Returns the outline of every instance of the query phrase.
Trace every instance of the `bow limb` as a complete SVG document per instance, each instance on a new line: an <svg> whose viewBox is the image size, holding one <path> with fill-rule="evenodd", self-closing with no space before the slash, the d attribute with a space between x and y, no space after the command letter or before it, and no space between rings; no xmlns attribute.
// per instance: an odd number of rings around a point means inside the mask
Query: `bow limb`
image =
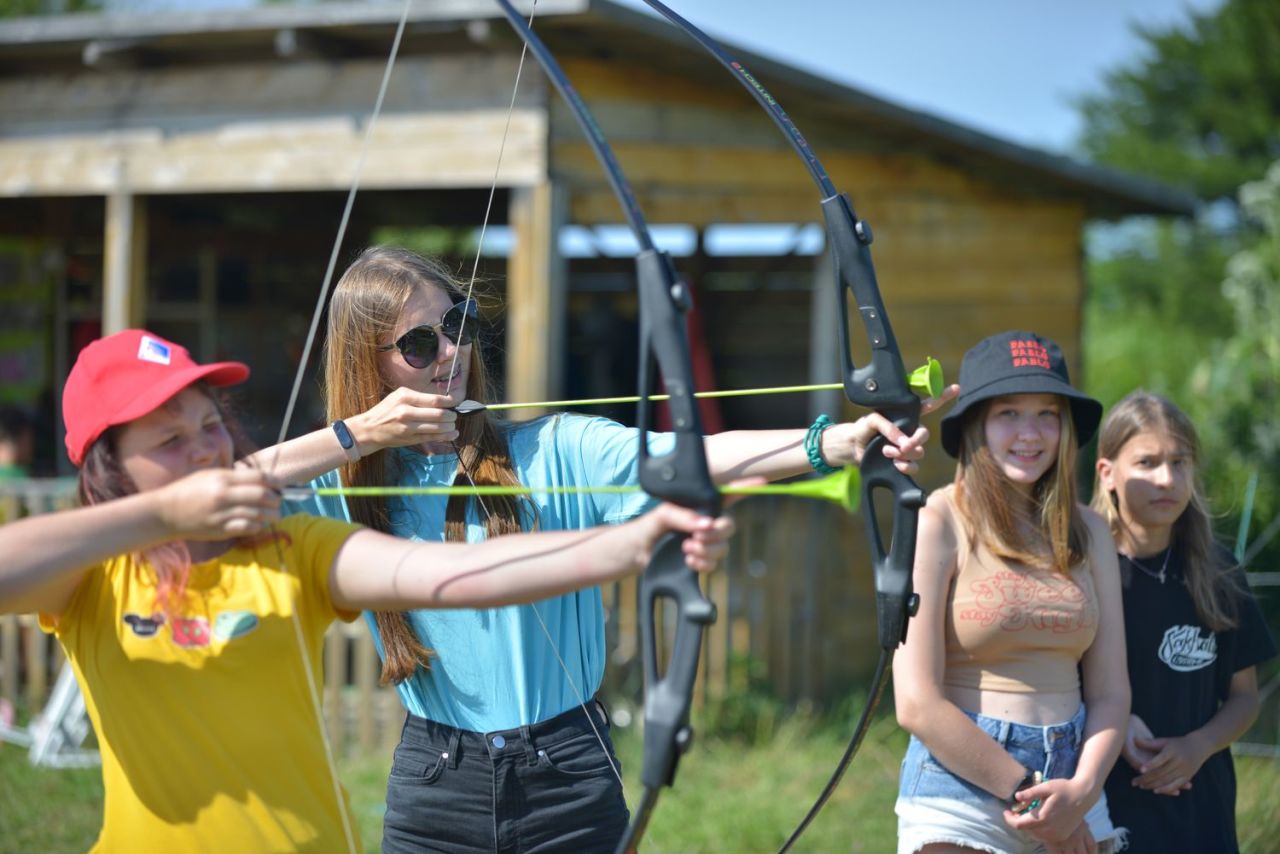
<svg viewBox="0 0 1280 854"><path fill-rule="evenodd" d="M599 126L549 50L507 0L498 0L499 6L570 107L599 160L641 250L636 257L640 310L639 394L648 394L654 360L670 396L676 449L658 458L650 453L647 442L650 414L646 400L638 402L640 484L653 497L690 507L712 516L719 513L721 503L707 464L701 420L696 403L685 316L692 305L687 287L679 281L668 256L656 247L633 192ZM691 742L692 734L688 721L703 632L715 619L715 606L704 597L695 574L685 564L682 548L684 534L668 533L660 539L639 584L645 681L645 731L642 776L645 793L617 850L633 851L642 838L662 787L673 783L679 759ZM673 600L677 613L676 636L670 660L659 676L656 616L660 600Z"/></svg>
<svg viewBox="0 0 1280 854"><path fill-rule="evenodd" d="M658 0L644 2L701 45L743 85L774 122L804 164L819 191L842 309L839 313L845 395L853 403L876 410L910 434L918 427L921 405L908 384L904 362L881 297L870 254L871 228L856 216L848 196L837 191L809 144L779 103L742 64L728 55L721 45ZM925 500L925 492L883 456L884 438L878 435L866 448L861 465L863 507L874 572L880 654L871 692L850 743L822 792L780 850L785 852L796 842L830 797L861 743L886 682L892 657L919 602L911 587L918 513ZM854 360L849 320L851 297L871 350L870 362L859 367ZM892 498L891 534L886 548L874 500L876 491L888 492Z"/></svg>

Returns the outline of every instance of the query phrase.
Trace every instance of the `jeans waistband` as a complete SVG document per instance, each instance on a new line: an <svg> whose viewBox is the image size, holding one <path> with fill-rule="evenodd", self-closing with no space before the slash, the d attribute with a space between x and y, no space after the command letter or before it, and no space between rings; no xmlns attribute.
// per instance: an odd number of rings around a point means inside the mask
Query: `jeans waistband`
<svg viewBox="0 0 1280 854"><path fill-rule="evenodd" d="M1041 747L1048 751L1060 743L1079 744L1083 739L1085 716L1085 708L1083 703L1069 721L1045 726L1024 724L985 716L965 710L965 714L1001 745L1018 744Z"/></svg>
<svg viewBox="0 0 1280 854"><path fill-rule="evenodd" d="M601 733L609 723L609 717L603 703L593 697L585 705L572 708L552 718L533 724L485 733L460 729L408 714L402 730L401 741L435 747L447 755L451 766L455 766L462 756L487 754L492 758L523 752L531 763L535 761L539 745L547 746L588 733Z"/></svg>

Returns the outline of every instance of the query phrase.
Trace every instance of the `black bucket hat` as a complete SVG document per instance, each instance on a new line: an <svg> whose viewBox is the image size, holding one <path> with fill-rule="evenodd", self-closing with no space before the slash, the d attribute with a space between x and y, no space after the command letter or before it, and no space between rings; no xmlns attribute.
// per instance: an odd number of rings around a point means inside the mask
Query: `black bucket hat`
<svg viewBox="0 0 1280 854"><path fill-rule="evenodd" d="M955 405L941 421L941 442L945 452L958 459L961 442L961 425L963 417L975 404L999 396L1023 393L1043 393L1059 395L1068 398L1078 444L1082 446L1091 439L1100 422L1103 408L1100 402L1071 387L1067 365L1058 344L1049 339L1028 331L1007 331L986 338L969 350L962 359L959 378L961 391Z"/></svg>

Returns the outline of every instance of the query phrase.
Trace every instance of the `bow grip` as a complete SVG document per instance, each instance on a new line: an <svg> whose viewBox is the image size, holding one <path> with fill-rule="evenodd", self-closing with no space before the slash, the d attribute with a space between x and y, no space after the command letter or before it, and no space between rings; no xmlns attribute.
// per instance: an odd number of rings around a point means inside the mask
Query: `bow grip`
<svg viewBox="0 0 1280 854"><path fill-rule="evenodd" d="M647 789L671 784L679 758L689 747L693 733L688 723L689 703L696 675L704 628L716 621L717 609L703 594L695 574L686 565L681 545L688 535L670 532L660 538L645 573L640 604L644 671L646 686L645 711L645 744L662 745L662 751L645 752L641 779ZM661 598L673 599L677 608L675 642L666 672L659 677L658 666L657 609Z"/></svg>
<svg viewBox="0 0 1280 854"><path fill-rule="evenodd" d="M912 581L918 513L925 503L926 493L908 476L897 469L893 461L883 455L883 448L887 440L878 434L865 450L861 467L862 498L868 537L871 545L876 594L878 637L881 648L892 652L906 637L908 619L916 614L919 598L914 594ZM892 528L889 548L885 550L872 491L876 489L888 489L893 495Z"/></svg>

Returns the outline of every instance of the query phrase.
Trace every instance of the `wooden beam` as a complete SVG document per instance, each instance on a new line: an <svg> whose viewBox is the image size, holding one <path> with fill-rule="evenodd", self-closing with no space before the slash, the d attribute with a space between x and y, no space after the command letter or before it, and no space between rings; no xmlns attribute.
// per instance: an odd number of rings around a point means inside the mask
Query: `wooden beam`
<svg viewBox="0 0 1280 854"><path fill-rule="evenodd" d="M560 227L565 223L568 207L563 190L548 181L529 187L518 188L511 193L509 219L516 238L508 264L507 291L507 347L506 392L508 399L522 401L557 399L562 396L565 346L568 269L557 243ZM522 418L533 418L544 413L534 409L521 409L512 414Z"/></svg>
<svg viewBox="0 0 1280 854"><path fill-rule="evenodd" d="M107 335L144 323L145 306L147 209L145 198L126 191L118 191L107 196L104 243L103 334Z"/></svg>
<svg viewBox="0 0 1280 854"><path fill-rule="evenodd" d="M146 130L48 137L0 139L0 196L95 195L113 192L126 174L131 191L147 193L178 193L343 190L349 189L364 141L365 122L339 117L321 119L286 119L238 124L173 136ZM361 178L362 189L490 187L508 117L505 108L456 115L381 116L372 134ZM507 186L536 183L545 177L545 118L539 111L516 111L511 116L497 184Z"/></svg>

